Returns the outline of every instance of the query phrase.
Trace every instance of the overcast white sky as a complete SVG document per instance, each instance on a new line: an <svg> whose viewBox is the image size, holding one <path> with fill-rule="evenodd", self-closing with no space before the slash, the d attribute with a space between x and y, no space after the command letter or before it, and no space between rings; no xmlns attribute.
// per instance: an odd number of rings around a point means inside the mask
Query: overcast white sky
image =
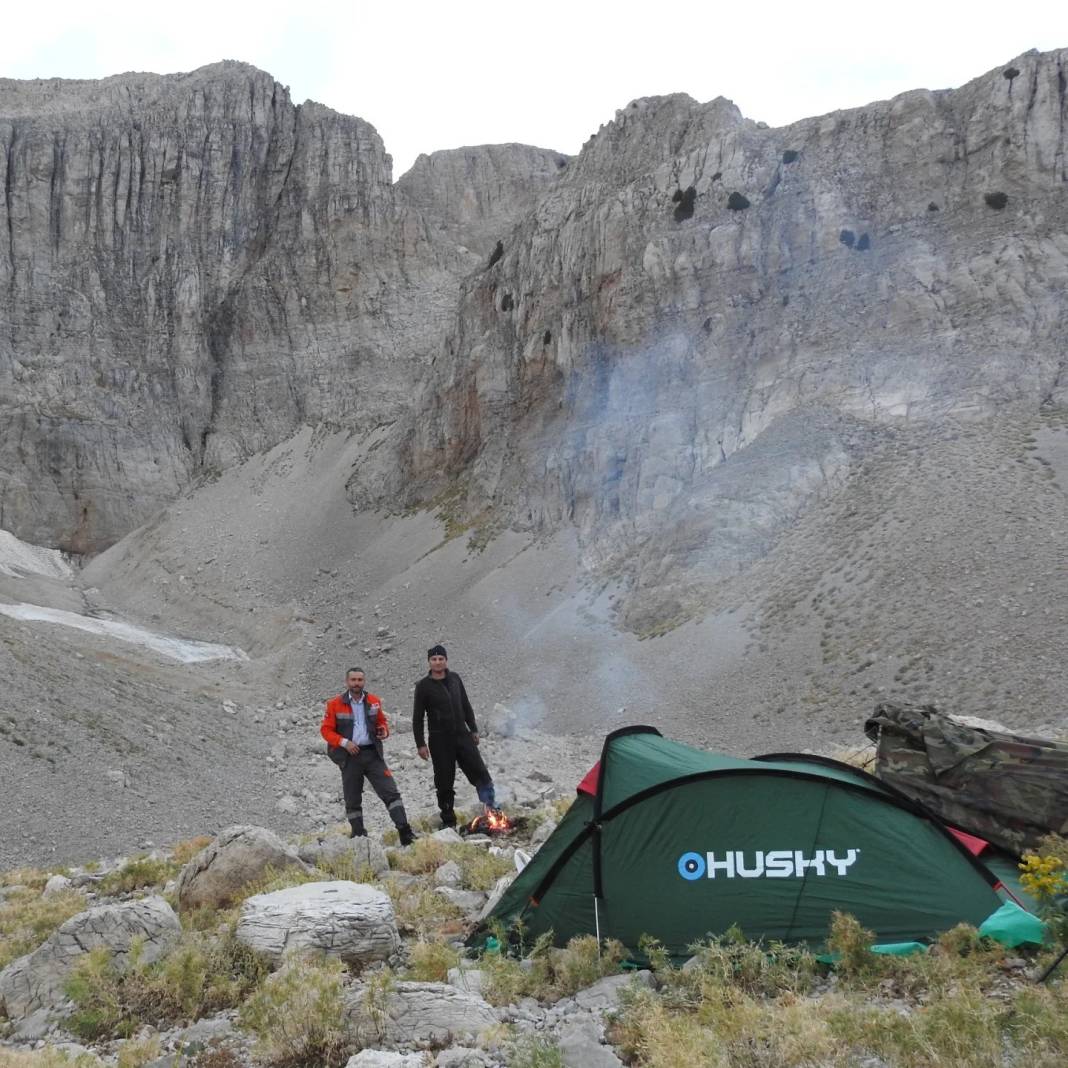
<svg viewBox="0 0 1068 1068"><path fill-rule="evenodd" d="M1068 0L837 2L706 2L691 0L642 4L548 0L527 3L406 0L401 3L326 0L152 3L145 0L47 0L35 4L15 0L4 7L0 76L94 78L127 71L183 72L225 58L250 61L290 87L295 102L312 99L374 123L394 158L395 178L409 167L418 153L465 145L517 141L575 154L587 137L635 97L682 91L702 101L726 95L749 117L776 125L916 89L956 86L1028 50L1068 47Z"/></svg>

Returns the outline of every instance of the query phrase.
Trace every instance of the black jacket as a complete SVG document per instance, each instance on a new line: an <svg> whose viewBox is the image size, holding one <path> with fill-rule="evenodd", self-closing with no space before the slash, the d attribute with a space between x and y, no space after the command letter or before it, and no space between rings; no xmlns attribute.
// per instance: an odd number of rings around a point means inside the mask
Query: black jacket
<svg viewBox="0 0 1068 1068"><path fill-rule="evenodd" d="M424 715L431 735L440 733L461 734L478 732L473 710L461 677L457 673L447 670L443 679L437 681L429 673L418 681L415 688L413 710L413 733L417 747L424 746Z"/></svg>

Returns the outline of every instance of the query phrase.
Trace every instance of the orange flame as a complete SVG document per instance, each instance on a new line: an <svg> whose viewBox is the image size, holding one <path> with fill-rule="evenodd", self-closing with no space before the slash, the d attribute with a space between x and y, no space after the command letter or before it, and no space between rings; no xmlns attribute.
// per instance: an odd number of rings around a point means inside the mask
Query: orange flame
<svg viewBox="0 0 1068 1068"><path fill-rule="evenodd" d="M515 822L508 817L502 810L487 808L485 812L474 818L468 825L468 832L484 831L499 834L508 832L515 828Z"/></svg>

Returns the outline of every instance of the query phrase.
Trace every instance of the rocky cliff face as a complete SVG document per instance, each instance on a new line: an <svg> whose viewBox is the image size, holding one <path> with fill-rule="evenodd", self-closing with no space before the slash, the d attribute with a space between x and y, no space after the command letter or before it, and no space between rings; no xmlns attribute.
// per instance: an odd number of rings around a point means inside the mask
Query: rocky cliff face
<svg viewBox="0 0 1068 1068"><path fill-rule="evenodd" d="M464 481L471 515L491 509L504 523L542 530L573 522L583 535L587 565L610 575L622 568L659 598L675 583L673 611L685 612L703 578L711 583L759 553L802 501L840 474L888 426L986 414L1012 404L1030 411L1068 399L1063 299L1068 286L1067 53L1028 54L952 92L911 92L896 99L771 130L746 120L725 100L700 105L683 96L635 101L598 133L505 243L499 260L466 282L455 322L442 343L436 381L417 406L423 415L406 450L406 485L440 485L441 472Z"/></svg>
<svg viewBox="0 0 1068 1068"><path fill-rule="evenodd" d="M397 191L442 234L473 253L472 269L484 265L502 239L533 209L538 197L568 166L569 158L559 153L519 144L509 144L450 150L419 156L412 167L397 183Z"/></svg>
<svg viewBox="0 0 1068 1068"><path fill-rule="evenodd" d="M275 444L303 424L333 421L368 432L395 419L408 404L409 382L434 346L443 314L454 307L458 282L475 257L457 246L465 237L460 215L447 235L410 203L398 204L391 182L391 162L371 125L312 103L296 107L271 76L242 64L222 63L181 76L123 75L98 82L0 80L0 307L0 393L5 415L0 431L0 525L31 541L82 552L100 549L140 523L190 481ZM494 206L481 203L477 219L494 228ZM508 190L524 186L518 168L512 165ZM508 169L508 153L494 152L495 165ZM468 151L477 172L479 150Z"/></svg>
<svg viewBox="0 0 1068 1068"><path fill-rule="evenodd" d="M378 508L450 497L457 518L485 530L578 528L585 568L633 583L628 622L641 629L634 607L656 591L655 619L680 617L700 606L705 588L763 552L808 499L845 475L889 427L1065 401L1063 305L1068 278L1065 52L1025 55L955 91L921 92L773 130L747 120L725 99L701 105L682 95L634 101L594 136L575 160L520 145L434 154L392 186L389 159L371 126L312 103L297 107L267 74L232 63L177 76L124 75L98 83L0 82L2 337L0 341L0 525L31 541L83 551L106 546L193 480L284 440L304 423L355 428L377 447L356 465L349 489L356 506Z"/></svg>

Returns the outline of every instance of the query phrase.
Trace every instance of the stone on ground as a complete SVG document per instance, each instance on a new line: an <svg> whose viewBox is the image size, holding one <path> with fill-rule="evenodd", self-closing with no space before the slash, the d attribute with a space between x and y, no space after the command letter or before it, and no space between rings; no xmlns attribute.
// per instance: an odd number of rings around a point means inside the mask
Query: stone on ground
<svg viewBox="0 0 1068 1068"><path fill-rule="evenodd" d="M367 867L376 875L382 875L390 870L387 856L383 845L376 839L369 836L357 838L351 838L339 835L321 835L311 842L300 846L298 853L300 859L311 865L351 861L355 872L359 872L363 867Z"/></svg>
<svg viewBox="0 0 1068 1068"><path fill-rule="evenodd" d="M381 1005L369 1006L363 988L356 987L348 996L348 1015L361 1034L378 1035L380 1041L397 1046L416 1046L439 1045L467 1036L473 1037L499 1022L491 1006L480 997L463 992L445 983L425 982L398 982L385 994Z"/></svg>
<svg viewBox="0 0 1068 1068"><path fill-rule="evenodd" d="M177 942L181 933L180 922L168 903L161 897L152 896L133 901L99 906L71 917L32 953L13 961L0 974L0 1010L13 1020L24 1017L40 1009L57 1010L66 1000L64 986L78 958L102 945L112 951L114 966L121 971L128 963L130 950L135 941L141 943L140 962L150 963L165 955Z"/></svg>
<svg viewBox="0 0 1068 1068"><path fill-rule="evenodd" d="M391 899L383 892L371 886L347 881L325 881L309 883L252 897L245 902L235 934L241 942L278 963L287 951L321 952L350 964L360 964L387 959L401 947Z"/></svg>
<svg viewBox="0 0 1068 1068"><path fill-rule="evenodd" d="M270 830L246 825L235 825L225 829L206 847L186 864L178 879L178 900L180 910L185 911L201 907L218 908L233 904L244 888L264 877L269 869L276 871L295 866L309 872L311 867L301 860L295 851Z"/></svg>

